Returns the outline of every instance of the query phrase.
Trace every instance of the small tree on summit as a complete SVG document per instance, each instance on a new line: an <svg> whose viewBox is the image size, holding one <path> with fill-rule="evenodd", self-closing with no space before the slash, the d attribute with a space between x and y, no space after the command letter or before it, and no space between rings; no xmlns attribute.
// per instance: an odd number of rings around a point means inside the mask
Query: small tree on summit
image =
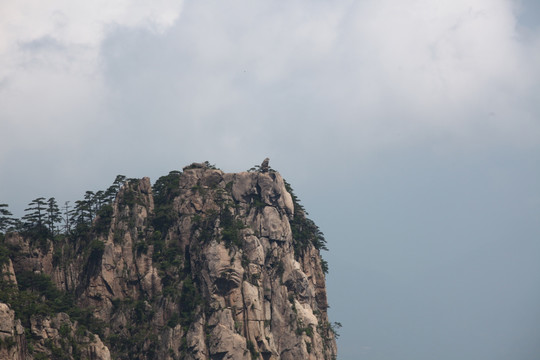
<svg viewBox="0 0 540 360"><path fill-rule="evenodd" d="M64 202L62 219L64 223L63 229L65 234L69 234L71 231L71 206L69 205L69 201Z"/></svg>
<svg viewBox="0 0 540 360"><path fill-rule="evenodd" d="M58 233L57 229L55 224L61 222L62 218L60 210L55 198L52 197L47 200L47 206L48 204L46 215L46 221L50 234L54 236L54 235Z"/></svg>
<svg viewBox="0 0 540 360"><path fill-rule="evenodd" d="M104 194L104 199L106 202L110 202L114 201L115 198L122 185L124 185L126 181L126 176L122 175L117 175L112 185L108 188Z"/></svg>
<svg viewBox="0 0 540 360"><path fill-rule="evenodd" d="M28 204L29 208L28 208L23 211L28 212L22 219L26 221L25 226L29 228L40 228L44 226L47 206L47 202L46 202L44 197L40 197L33 200Z"/></svg>
<svg viewBox="0 0 540 360"><path fill-rule="evenodd" d="M105 191L101 190L100 190L96 192L94 196L94 212L97 213L102 207L102 206L106 204L106 196Z"/></svg>
<svg viewBox="0 0 540 360"><path fill-rule="evenodd" d="M90 205L88 201L82 200L76 200L74 208L71 212L71 222L77 226L89 226L92 221L92 213Z"/></svg>
<svg viewBox="0 0 540 360"><path fill-rule="evenodd" d="M92 222L96 212L97 212L96 207L96 197L94 192L92 191L86 191L84 198L84 201L86 209L90 222L91 223Z"/></svg>
<svg viewBox="0 0 540 360"><path fill-rule="evenodd" d="M35 240L39 240L41 245L44 247L46 246L46 239L50 236L49 230L46 225L46 219L47 209L48 205L44 197L40 197L33 200L28 204L29 208L23 210L28 213L22 218L23 222L23 230L31 237Z"/></svg>

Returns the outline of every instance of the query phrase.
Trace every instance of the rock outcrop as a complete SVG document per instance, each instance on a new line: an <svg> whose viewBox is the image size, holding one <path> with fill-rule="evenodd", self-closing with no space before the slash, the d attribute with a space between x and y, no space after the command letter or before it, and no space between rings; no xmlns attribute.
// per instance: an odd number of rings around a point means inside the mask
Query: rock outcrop
<svg viewBox="0 0 540 360"><path fill-rule="evenodd" d="M20 321L15 319L15 313L6 303L0 303L0 359L24 360L26 357L26 346L24 334L24 329L21 324Z"/></svg>
<svg viewBox="0 0 540 360"><path fill-rule="evenodd" d="M40 291L35 285L37 279L45 283L47 279L74 301L63 307L50 303L52 309L62 308L62 312L30 315L21 321L16 319L15 313L7 304L0 304L0 336L11 339L8 345L0 345L0 359L32 359L38 354L50 355L61 350L64 358L104 359L335 359L337 352L333 329L328 319L325 280L326 264L318 252L324 245L322 235L316 226L309 220L279 173L273 171L226 173L205 164L195 164L160 178L152 187L149 178L127 180L112 203L102 206L90 226L76 228L71 234L39 242L18 234L7 234L3 243L11 250L9 262L4 264L4 283L16 284L13 291ZM31 336L27 344L24 328ZM49 301L47 293L41 298ZM20 299L13 295L11 301Z"/></svg>

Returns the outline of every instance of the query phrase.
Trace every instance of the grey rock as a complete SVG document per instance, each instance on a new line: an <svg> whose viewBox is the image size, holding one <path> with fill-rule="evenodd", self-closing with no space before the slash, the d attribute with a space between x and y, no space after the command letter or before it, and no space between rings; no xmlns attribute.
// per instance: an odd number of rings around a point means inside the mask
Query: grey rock
<svg viewBox="0 0 540 360"><path fill-rule="evenodd" d="M265 158L260 167L261 172L268 172L269 170L269 158Z"/></svg>

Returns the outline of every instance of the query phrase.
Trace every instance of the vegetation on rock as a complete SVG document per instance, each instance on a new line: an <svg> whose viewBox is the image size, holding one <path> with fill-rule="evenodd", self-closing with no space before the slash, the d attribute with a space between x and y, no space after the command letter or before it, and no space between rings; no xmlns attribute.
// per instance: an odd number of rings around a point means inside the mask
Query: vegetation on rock
<svg viewBox="0 0 540 360"><path fill-rule="evenodd" d="M283 359L303 358L332 359L336 356L335 327L328 321L324 276L329 266L320 256L320 250L327 250L325 237L308 215L291 188L276 171L266 165L245 173L225 174L209 162L189 166L161 177L151 187L148 179L128 179L120 174L105 191L89 191L71 207L67 201L61 209L54 198L39 197L31 201L22 220L14 219L6 204L0 205L0 303L8 304L25 330L26 349L34 358L71 359L86 358L89 353L98 354L96 359L114 359L190 359L194 358ZM38 329L50 326L50 336L44 338ZM102 340L107 348L97 351Z"/></svg>

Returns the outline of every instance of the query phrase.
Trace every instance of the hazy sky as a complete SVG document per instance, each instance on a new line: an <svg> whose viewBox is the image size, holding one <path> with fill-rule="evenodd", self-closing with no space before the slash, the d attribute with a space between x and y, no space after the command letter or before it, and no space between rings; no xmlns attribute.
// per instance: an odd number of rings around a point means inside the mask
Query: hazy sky
<svg viewBox="0 0 540 360"><path fill-rule="evenodd" d="M290 183L328 240L330 272L328 280L331 320L343 323L339 345L339 359L392 360L538 360L540 349L540 2L533 0L368 0L346 1L310 0L268 1L18 0L0 0L0 201L20 216L27 203L38 196L55 197L61 202L81 199L85 191L106 189L118 174L155 179L195 161L209 161L227 172L243 171L267 157Z"/></svg>

